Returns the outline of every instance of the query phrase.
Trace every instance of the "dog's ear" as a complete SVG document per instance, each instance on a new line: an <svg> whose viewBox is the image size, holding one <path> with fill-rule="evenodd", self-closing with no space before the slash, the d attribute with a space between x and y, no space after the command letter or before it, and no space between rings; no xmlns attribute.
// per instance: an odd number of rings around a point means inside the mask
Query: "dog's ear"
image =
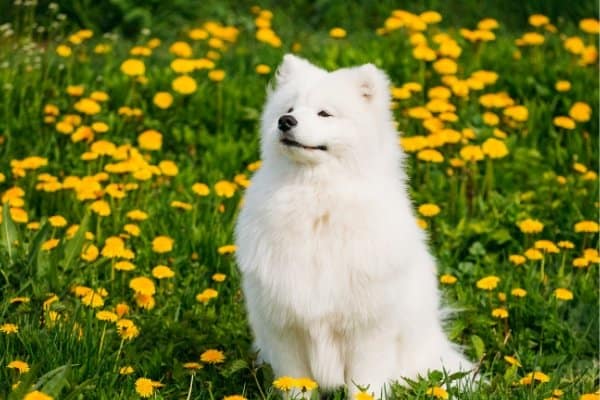
<svg viewBox="0 0 600 400"><path fill-rule="evenodd" d="M369 63L356 68L358 79L360 94L367 102L380 102L385 103L389 102L390 84L387 75L381 70L374 65Z"/></svg>
<svg viewBox="0 0 600 400"><path fill-rule="evenodd" d="M302 58L287 53L283 58L283 60L277 70L276 77L276 82L277 86L283 85L293 80L304 77L311 74L322 73L324 71Z"/></svg>

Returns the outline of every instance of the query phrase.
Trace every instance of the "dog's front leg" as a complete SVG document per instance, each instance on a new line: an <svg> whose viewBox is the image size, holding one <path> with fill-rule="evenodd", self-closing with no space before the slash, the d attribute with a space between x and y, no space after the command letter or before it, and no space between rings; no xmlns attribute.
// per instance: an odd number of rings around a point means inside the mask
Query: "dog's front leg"
<svg viewBox="0 0 600 400"><path fill-rule="evenodd" d="M308 348L309 361L313 379L317 381L323 389L333 389L344 385L344 366L342 358L342 345L341 341L337 339L334 333L329 326L322 324L317 324L310 327L307 346Z"/></svg>
<svg viewBox="0 0 600 400"><path fill-rule="evenodd" d="M352 399L359 391L358 386L368 387L368 393L374 393L376 399L386 399L389 395L389 382L400 378L401 374L398 355L399 350L397 338L384 330L371 329L358 333L351 342L348 350L347 383L348 391Z"/></svg>

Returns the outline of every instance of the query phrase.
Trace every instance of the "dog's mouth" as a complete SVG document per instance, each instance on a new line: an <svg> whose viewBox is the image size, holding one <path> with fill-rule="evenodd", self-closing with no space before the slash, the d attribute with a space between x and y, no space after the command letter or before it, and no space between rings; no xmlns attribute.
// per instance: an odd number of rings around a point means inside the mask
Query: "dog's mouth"
<svg viewBox="0 0 600 400"><path fill-rule="evenodd" d="M307 150L316 150L327 151L327 147L325 145L313 146L307 146L288 138L282 138L280 141L283 145L291 147L296 147L301 148Z"/></svg>

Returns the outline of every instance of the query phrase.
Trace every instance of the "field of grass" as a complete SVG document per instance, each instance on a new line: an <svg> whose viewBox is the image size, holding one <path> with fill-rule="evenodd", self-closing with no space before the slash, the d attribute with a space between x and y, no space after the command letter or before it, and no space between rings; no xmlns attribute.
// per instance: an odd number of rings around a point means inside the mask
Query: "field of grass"
<svg viewBox="0 0 600 400"><path fill-rule="evenodd" d="M431 248L439 261L440 284L446 302L458 310L448 324L448 333L478 365L485 382L467 394L445 385L453 378L436 371L419 381L394 386L395 399L599 399L598 194L598 19L552 21L541 15L530 16L521 32L505 29L502 20L485 19L470 26L444 26L444 10L414 14L391 9L374 30L327 26L319 30L298 30L286 13L254 7L226 20L201 20L191 26L176 26L167 38L144 33L135 40L69 26L52 5L46 14L55 21L40 30L31 7L20 5L11 24L0 27L0 398L15 399L225 399L286 397L269 367L255 363L232 246L232 226L253 172L260 167L257 128L266 87L284 53L294 52L329 70L373 61L390 75L400 144L406 150L411 192L420 225L430 233ZM328 398L344 399L342 389Z"/></svg>

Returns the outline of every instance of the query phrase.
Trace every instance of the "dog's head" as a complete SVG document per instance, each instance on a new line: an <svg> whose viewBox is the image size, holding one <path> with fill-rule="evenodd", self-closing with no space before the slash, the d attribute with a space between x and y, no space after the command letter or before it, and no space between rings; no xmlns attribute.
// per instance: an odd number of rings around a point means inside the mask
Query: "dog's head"
<svg viewBox="0 0 600 400"><path fill-rule="evenodd" d="M372 64L366 64L358 67L341 69L331 72L319 68L305 60L292 55L286 55L278 70L274 87L270 90L262 118L262 132L261 143L263 160L278 159L303 165L312 165L333 162L344 165L371 158L381 151L382 146L397 145L395 133L389 108L389 82L387 76Z"/></svg>

